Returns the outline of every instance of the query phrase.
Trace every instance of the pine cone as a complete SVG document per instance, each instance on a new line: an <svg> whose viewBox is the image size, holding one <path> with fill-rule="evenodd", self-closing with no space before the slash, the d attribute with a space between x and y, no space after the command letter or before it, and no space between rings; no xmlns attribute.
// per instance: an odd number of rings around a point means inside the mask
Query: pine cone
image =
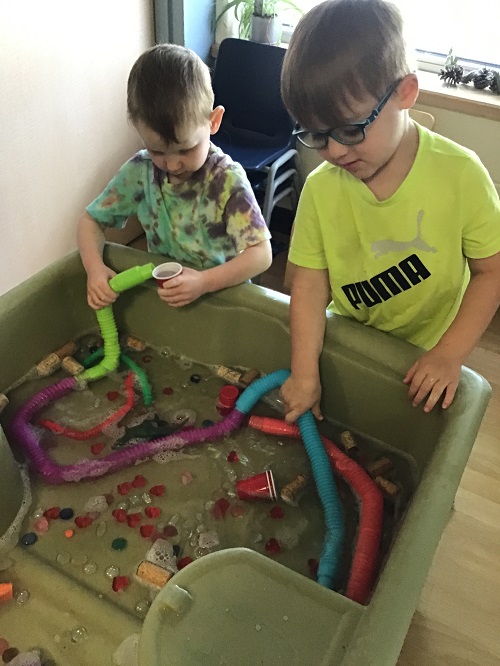
<svg viewBox="0 0 500 666"><path fill-rule="evenodd" d="M475 75L473 78L473 83L475 88L480 89L484 89L488 87L491 83L493 79L492 72L486 67L476 71Z"/></svg>
<svg viewBox="0 0 500 666"><path fill-rule="evenodd" d="M492 73L492 80L489 86L490 90L496 94L500 94L500 72L494 71Z"/></svg>
<svg viewBox="0 0 500 666"><path fill-rule="evenodd" d="M451 66L445 66L445 68L440 70L439 78L446 83L450 85L456 86L462 80L463 72L463 67L459 65L455 65Z"/></svg>

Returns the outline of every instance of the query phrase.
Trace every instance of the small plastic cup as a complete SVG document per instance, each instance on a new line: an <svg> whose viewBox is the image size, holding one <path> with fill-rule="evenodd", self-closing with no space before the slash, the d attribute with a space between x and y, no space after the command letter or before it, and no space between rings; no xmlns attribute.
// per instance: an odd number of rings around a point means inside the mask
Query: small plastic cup
<svg viewBox="0 0 500 666"><path fill-rule="evenodd" d="M227 385L220 388L219 396L216 404L216 408L219 414L225 416L231 412L234 408L240 392L238 388L232 385Z"/></svg>
<svg viewBox="0 0 500 666"><path fill-rule="evenodd" d="M181 274L183 269L182 265L176 262L166 262L155 267L152 273L152 275L156 280L159 286L162 287L164 283L173 278Z"/></svg>
<svg viewBox="0 0 500 666"><path fill-rule="evenodd" d="M275 484L272 471L269 470L248 478L237 481L236 485L236 489L239 499L243 500L256 499L263 499L276 501L277 497Z"/></svg>

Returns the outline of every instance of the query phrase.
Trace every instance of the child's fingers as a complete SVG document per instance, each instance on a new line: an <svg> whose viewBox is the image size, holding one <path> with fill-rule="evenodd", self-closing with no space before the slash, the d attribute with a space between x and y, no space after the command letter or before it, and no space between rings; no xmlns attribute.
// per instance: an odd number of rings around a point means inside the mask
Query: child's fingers
<svg viewBox="0 0 500 666"><path fill-rule="evenodd" d="M311 410L315 418L320 421L323 420L323 416L318 402L312 408L312 410Z"/></svg>
<svg viewBox="0 0 500 666"><path fill-rule="evenodd" d="M416 375L413 380L409 390L409 397L412 401L413 406L418 406L432 390L437 380L431 376L427 375L422 378L420 376Z"/></svg>
<svg viewBox="0 0 500 666"><path fill-rule="evenodd" d="M434 407L441 396L443 392L446 388L445 384L441 382L437 382L433 387L431 391L424 407L424 412L430 412Z"/></svg>
<svg viewBox="0 0 500 666"><path fill-rule="evenodd" d="M406 384L410 383L412 380L417 368L417 363L415 363L407 372L407 373L403 380L403 383Z"/></svg>
<svg viewBox="0 0 500 666"><path fill-rule="evenodd" d="M442 408L447 409L452 403L454 399L458 383L459 382L454 382L449 384L446 388L445 396L442 403Z"/></svg>

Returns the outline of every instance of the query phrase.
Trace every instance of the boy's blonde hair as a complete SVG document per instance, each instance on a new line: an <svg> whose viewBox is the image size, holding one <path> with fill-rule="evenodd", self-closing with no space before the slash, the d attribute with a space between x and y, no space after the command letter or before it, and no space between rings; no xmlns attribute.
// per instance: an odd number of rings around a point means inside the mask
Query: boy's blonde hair
<svg viewBox="0 0 500 666"><path fill-rule="evenodd" d="M384 0L327 0L309 11L300 21L294 31L283 65L281 86L284 102L290 113L304 129L334 128L346 123L346 113L352 110L352 102L364 100L369 95L377 99L382 97L391 84L412 71L409 60L403 30L403 20L396 6Z"/></svg>
<svg viewBox="0 0 500 666"><path fill-rule="evenodd" d="M128 79L127 96L128 115L132 122L141 121L161 136L167 144L180 142L185 139L183 132L191 131L208 122L214 101L209 69L193 51L181 46L170 44L160 44L149 49L139 57L132 68Z"/></svg>

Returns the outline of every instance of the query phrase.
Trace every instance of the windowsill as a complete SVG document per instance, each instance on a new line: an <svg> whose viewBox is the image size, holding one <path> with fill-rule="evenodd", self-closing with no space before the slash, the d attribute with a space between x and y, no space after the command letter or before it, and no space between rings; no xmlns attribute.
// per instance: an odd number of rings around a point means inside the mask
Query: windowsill
<svg viewBox="0 0 500 666"><path fill-rule="evenodd" d="M500 121L500 96L490 91L483 91L475 89L472 85L459 85L455 87L444 84L439 78L438 74L419 70L418 75L420 90L417 103L427 106L449 110L477 117Z"/></svg>

